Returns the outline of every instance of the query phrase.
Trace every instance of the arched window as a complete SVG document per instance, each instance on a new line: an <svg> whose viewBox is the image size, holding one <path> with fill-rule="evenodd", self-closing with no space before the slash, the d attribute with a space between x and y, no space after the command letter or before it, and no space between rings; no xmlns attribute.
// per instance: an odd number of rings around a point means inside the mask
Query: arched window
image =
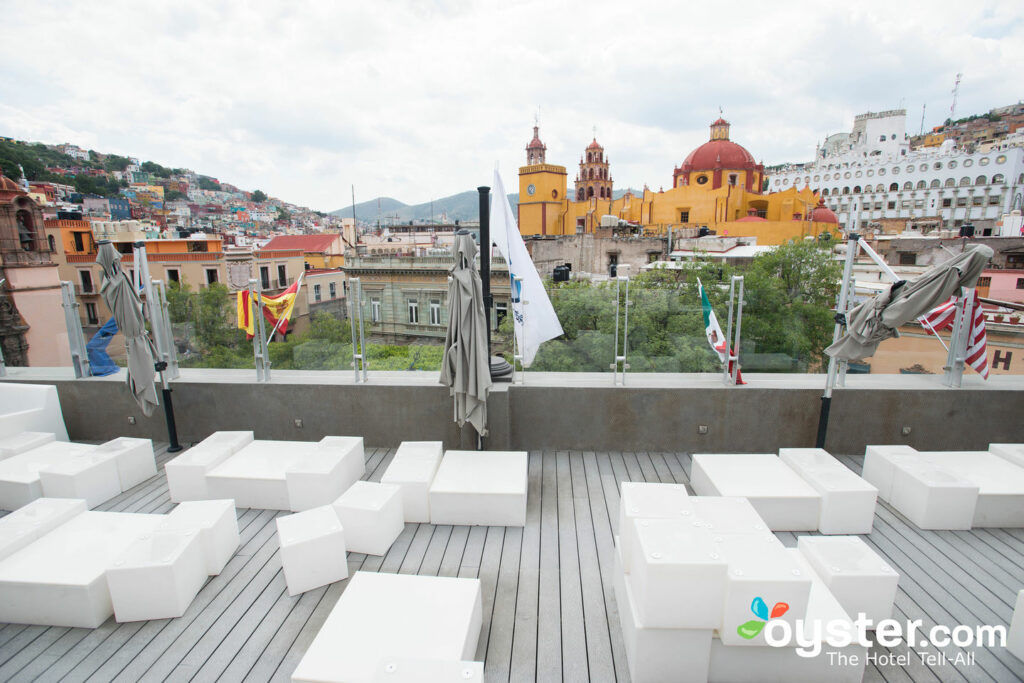
<svg viewBox="0 0 1024 683"><path fill-rule="evenodd" d="M954 178L947 178L944 184L945 187L955 187L956 183Z"/></svg>
<svg viewBox="0 0 1024 683"><path fill-rule="evenodd" d="M53 235L48 235L48 245L51 252L55 253L56 251L55 239Z"/></svg>
<svg viewBox="0 0 1024 683"><path fill-rule="evenodd" d="M903 191L908 191L913 189L913 184L910 182L905 182L903 186Z"/></svg>
<svg viewBox="0 0 1024 683"><path fill-rule="evenodd" d="M25 210L19 210L16 214L16 220L18 229L20 245L24 251L33 251L35 244L35 233L34 226L31 214Z"/></svg>
<svg viewBox="0 0 1024 683"><path fill-rule="evenodd" d="M892 183L889 188L889 192L890 191L894 192L899 190L899 184L897 183Z"/></svg>
<svg viewBox="0 0 1024 683"><path fill-rule="evenodd" d="M829 196L829 190L826 188L822 190L822 196L825 197Z"/></svg>
<svg viewBox="0 0 1024 683"><path fill-rule="evenodd" d="M931 181L930 187L934 189L935 188L939 188L941 184L939 180L935 179Z"/></svg>
<svg viewBox="0 0 1024 683"><path fill-rule="evenodd" d="M585 192L583 188L581 186L578 191L577 196L579 201L581 201L585 199Z"/></svg>
<svg viewBox="0 0 1024 683"><path fill-rule="evenodd" d="M969 186L971 183L970 178L965 176L960 179L959 185L962 186Z"/></svg>
<svg viewBox="0 0 1024 683"><path fill-rule="evenodd" d="M592 180L594 179L594 169L592 168L590 169L589 170L589 179Z"/></svg>
<svg viewBox="0 0 1024 683"><path fill-rule="evenodd" d="M876 187L876 192L881 193L885 191L885 186L882 184L878 184Z"/></svg>
<svg viewBox="0 0 1024 683"><path fill-rule="evenodd" d="M861 192L861 186L855 186L853 189L853 193L856 194L860 194Z"/></svg>
<svg viewBox="0 0 1024 683"><path fill-rule="evenodd" d="M587 198L593 198L594 194L593 188L592 186L587 188Z"/></svg>
<svg viewBox="0 0 1024 683"><path fill-rule="evenodd" d="M848 186L844 186L846 187L843 187L842 194L846 195L850 193L850 189Z"/></svg>
<svg viewBox="0 0 1024 683"><path fill-rule="evenodd" d="M995 174L992 178L992 184L996 184L1004 182L1004 175L1002 174Z"/></svg>
<svg viewBox="0 0 1024 683"><path fill-rule="evenodd" d="M987 180L986 176L982 175L979 175L975 180L975 185L982 185L986 184Z"/></svg>
<svg viewBox="0 0 1024 683"><path fill-rule="evenodd" d="M916 185L916 189L920 190L926 188L926 183L924 180L920 180Z"/></svg>

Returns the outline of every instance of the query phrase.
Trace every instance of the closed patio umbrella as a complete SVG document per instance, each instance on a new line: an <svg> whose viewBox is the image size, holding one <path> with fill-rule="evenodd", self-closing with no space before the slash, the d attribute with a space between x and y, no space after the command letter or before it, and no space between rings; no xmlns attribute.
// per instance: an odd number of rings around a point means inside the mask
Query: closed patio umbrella
<svg viewBox="0 0 1024 683"><path fill-rule="evenodd" d="M127 382L134 398L146 416L150 416L158 403L155 385L155 352L145 327L141 300L133 285L121 267L121 256L108 240L100 240L97 261L104 270L100 293L125 337L127 353Z"/></svg>
<svg viewBox="0 0 1024 683"><path fill-rule="evenodd" d="M487 322L484 309L481 277L474 267L477 248L472 236L467 234L457 234L454 245L455 263L452 267L448 293L449 318L440 381L449 387L454 401L454 418L461 428L468 420L481 436L487 436L487 397L492 384L487 344Z"/></svg>
<svg viewBox="0 0 1024 683"><path fill-rule="evenodd" d="M825 350L827 354L840 360L852 361L872 356L881 341L896 336L899 327L920 317L947 300L962 287L974 287L979 276L993 255L993 250L986 245L979 245L935 266L910 281L893 285L891 289L859 305L846 314L846 334Z"/></svg>

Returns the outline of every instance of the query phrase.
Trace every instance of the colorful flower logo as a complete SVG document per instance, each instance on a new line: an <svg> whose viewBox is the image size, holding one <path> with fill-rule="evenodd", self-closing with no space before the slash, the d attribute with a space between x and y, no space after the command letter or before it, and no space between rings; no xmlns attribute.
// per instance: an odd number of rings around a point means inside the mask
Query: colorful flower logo
<svg viewBox="0 0 1024 683"><path fill-rule="evenodd" d="M770 612L766 603L761 597L756 597L751 604L751 610L758 619L750 620L737 627L737 633L742 637L749 640L755 638L763 629L765 624L768 620L783 616L789 610L789 605L783 602L775 603Z"/></svg>

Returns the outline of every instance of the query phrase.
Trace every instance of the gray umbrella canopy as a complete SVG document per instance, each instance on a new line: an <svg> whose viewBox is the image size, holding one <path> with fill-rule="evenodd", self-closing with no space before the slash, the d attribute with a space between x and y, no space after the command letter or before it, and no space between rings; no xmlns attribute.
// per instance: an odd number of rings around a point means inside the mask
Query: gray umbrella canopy
<svg viewBox="0 0 1024 683"><path fill-rule="evenodd" d="M847 312L847 330L845 335L825 350L827 354L840 360L858 360L873 355L881 341L896 336L899 327L920 317L946 301L962 287L974 287L979 276L993 255L993 250L985 245L978 245L926 271L916 278L882 293Z"/></svg>
<svg viewBox="0 0 1024 683"><path fill-rule="evenodd" d="M483 305L482 282L474 266L477 248L471 234L457 235L453 248L456 261L452 268L448 294L449 319L440 381L449 387L454 400L455 420L461 428L468 420L482 437L487 435L487 413L486 400L492 384L487 345L487 323Z"/></svg>
<svg viewBox="0 0 1024 683"><path fill-rule="evenodd" d="M103 270L103 278L100 293L115 319L119 330L124 334L128 358L127 383L136 401L146 416L150 416L158 403L155 385L154 350L145 328L141 300L133 285L121 267L121 256L110 242L101 242L97 259Z"/></svg>

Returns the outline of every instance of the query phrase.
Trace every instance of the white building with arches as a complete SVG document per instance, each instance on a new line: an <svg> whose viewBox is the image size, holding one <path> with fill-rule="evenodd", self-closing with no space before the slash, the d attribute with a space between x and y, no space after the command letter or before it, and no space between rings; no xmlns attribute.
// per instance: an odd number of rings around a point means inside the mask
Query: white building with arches
<svg viewBox="0 0 1024 683"><path fill-rule="evenodd" d="M974 224L977 234L992 234L997 219L1024 204L1024 147L992 148L985 152L955 148L950 141L936 147L909 150L905 128L905 109L857 116L852 133L829 136L824 146L819 146L814 161L804 164L792 164L767 170L768 188L771 192L807 186L818 193L835 213L844 229L867 232L880 227L880 221L901 219L932 225L935 229L956 230L965 223Z"/></svg>

